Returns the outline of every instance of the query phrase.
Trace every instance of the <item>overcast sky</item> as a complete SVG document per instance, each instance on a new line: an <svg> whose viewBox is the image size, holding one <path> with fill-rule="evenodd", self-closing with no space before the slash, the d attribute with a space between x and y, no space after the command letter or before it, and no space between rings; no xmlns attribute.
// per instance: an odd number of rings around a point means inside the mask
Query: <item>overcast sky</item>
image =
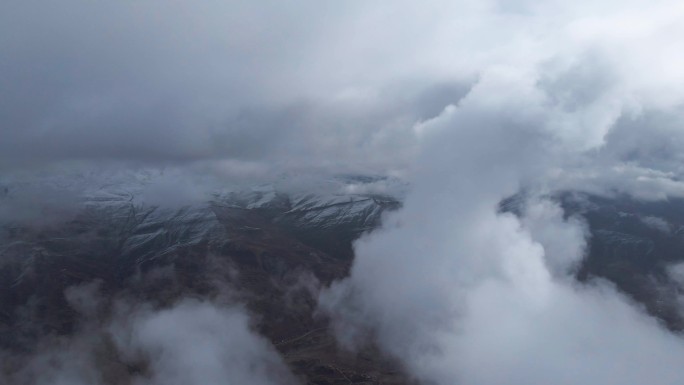
<svg viewBox="0 0 684 385"><path fill-rule="evenodd" d="M407 174L418 152L420 123L438 116L445 107L458 104L473 86L502 76L527 88L504 87L507 92L490 95L497 98L530 99L553 118L548 128L572 147L567 163L582 169L573 178L589 178L582 161L612 175L618 162L635 167L680 174L682 75L682 6L673 1L601 1L597 2L527 1L286 1L114 2L67 0L47 3L29 0L4 2L0 7L0 85L0 168L6 172L66 164L70 167L123 163L129 166L199 168L231 177L244 174L265 176L287 172L354 172Z"/></svg>
<svg viewBox="0 0 684 385"><path fill-rule="evenodd" d="M306 174L368 173L401 176L413 186L403 210L388 219L384 230L359 242L352 276L321 294L321 309L333 317L340 342L352 347L370 332L385 352L399 357L412 375L428 384L684 384L684 341L665 330L608 285L577 287L568 274L583 256L586 236L582 221L564 219L558 207L542 198L546 191L580 189L602 193L618 190L648 200L684 195L684 124L684 2L670 0L495 1L491 0L361 1L163 1L7 0L0 5L0 168L3 175L53 174L104 167L118 172L142 168L171 168L194 175L206 173L230 180ZM274 354L247 330L242 315L193 302L161 314L145 315L134 328L152 328L160 320L190 321L184 314L198 309L213 320L236 320L236 334L254 342L269 361ZM533 192L523 219L497 213L498 202L523 188Z"/></svg>

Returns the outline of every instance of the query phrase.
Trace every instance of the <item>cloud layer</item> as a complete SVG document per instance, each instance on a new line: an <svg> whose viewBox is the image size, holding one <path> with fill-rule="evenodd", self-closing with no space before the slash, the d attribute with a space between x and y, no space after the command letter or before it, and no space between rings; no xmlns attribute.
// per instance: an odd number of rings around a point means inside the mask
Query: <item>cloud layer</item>
<svg viewBox="0 0 684 385"><path fill-rule="evenodd" d="M473 86L493 99L521 99L519 108L536 108L556 137L573 146L553 183L566 187L583 186L603 191L614 187L637 190L641 196L662 198L648 189L681 195L684 190L676 181L681 173L679 149L682 117L681 25L682 7L675 2L663 0L644 5L639 1L559 2L440 1L406 2L354 1L336 4L302 0L289 2L206 1L191 5L158 1L105 3L65 0L58 3L10 2L1 6L0 48L6 53L0 72L2 84L0 166L5 173L52 166L53 172L112 163L136 167L180 167L194 173L213 173L229 179L250 177L263 180L284 173L314 173L365 172L407 175L417 154L421 122L436 117L447 105L456 105ZM516 84L504 84L490 78L503 75Z"/></svg>

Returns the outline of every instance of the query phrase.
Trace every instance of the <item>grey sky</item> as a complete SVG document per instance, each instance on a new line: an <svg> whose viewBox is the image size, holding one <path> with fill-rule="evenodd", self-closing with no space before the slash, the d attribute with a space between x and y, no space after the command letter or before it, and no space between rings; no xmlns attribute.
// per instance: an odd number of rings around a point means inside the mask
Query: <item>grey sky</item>
<svg viewBox="0 0 684 385"><path fill-rule="evenodd" d="M415 125L438 115L446 106L457 103L475 83L484 82L494 74L508 73L527 83L527 94L501 94L496 97L543 98L542 108L556 116L548 127L583 150L599 145L616 121L601 162L606 170L623 161L642 164L649 168L673 167L666 158L678 157L674 146L664 154L660 150L683 137L677 128L683 111L675 107L682 101L680 59L681 7L671 2L604 1L597 3L465 1L389 2L378 1L200 2L191 5L179 2L97 2L66 0L58 2L12 1L0 5L0 85L0 168L6 172L65 164L89 167L112 163L138 167L198 167L231 177L249 170L264 176L287 172L356 172L403 173L410 169L418 147ZM660 133L637 151L632 126ZM574 149L567 164L582 162L583 155ZM675 137L660 146L657 140Z"/></svg>

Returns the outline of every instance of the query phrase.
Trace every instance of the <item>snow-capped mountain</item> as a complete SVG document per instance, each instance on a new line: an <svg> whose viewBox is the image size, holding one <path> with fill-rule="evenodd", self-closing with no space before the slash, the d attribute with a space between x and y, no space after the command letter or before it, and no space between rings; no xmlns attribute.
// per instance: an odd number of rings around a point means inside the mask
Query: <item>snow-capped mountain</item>
<svg viewBox="0 0 684 385"><path fill-rule="evenodd" d="M402 184L382 178L343 177L326 179L313 187L285 189L273 184L247 188L214 188L175 202L159 199L161 189L184 189L182 185L156 180L146 174L123 181L89 184L81 180L51 180L31 183L5 184L7 190L0 199L7 214L3 223L0 272L0 347L24 352L46 335L68 335L78 328L80 317L63 295L68 288L96 282L110 301L125 295L160 307L186 296L205 298L219 295L226 286L260 318L259 331L274 341L288 341L294 337L314 331L301 346L281 343L279 349L299 354L297 371L308 378L339 376L335 370L330 374L332 363L361 378L381 368L380 376L392 378L394 369L377 359L362 363L339 356L322 320L315 318L315 294L308 289L344 276L351 262L353 240L379 226L383 213L400 207L399 198L378 189L379 185ZM41 208L18 213L16 209L28 205L34 196L43 196L46 192L59 198ZM321 350L314 355L298 351L321 345Z"/></svg>

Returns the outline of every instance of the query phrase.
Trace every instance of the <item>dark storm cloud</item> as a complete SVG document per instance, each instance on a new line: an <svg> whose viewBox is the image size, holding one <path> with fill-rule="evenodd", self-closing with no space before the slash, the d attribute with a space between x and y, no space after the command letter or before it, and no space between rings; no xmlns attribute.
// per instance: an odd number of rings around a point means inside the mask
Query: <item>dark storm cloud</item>
<svg viewBox="0 0 684 385"><path fill-rule="evenodd" d="M397 66L356 55L367 50L363 35L372 40L384 37L365 30L373 20L354 25L365 5L351 3L347 6L305 1L291 3L273 2L254 4L246 1L208 2L193 5L158 1L97 3L72 0L60 2L7 2L0 13L0 48L3 53L0 76L3 91L0 97L0 166L5 169L67 161L91 163L124 161L153 166L227 160L243 162L288 163L284 168L305 168L328 160L331 150L342 168L374 167L382 169L405 166L411 152L411 125L417 120L432 116L464 94L468 82L457 82L427 73L421 75L427 82L415 82L416 72L389 82L380 73ZM350 31L359 35L349 40L345 30L351 24ZM398 51L393 43L387 50ZM363 166L356 160L366 157Z"/></svg>
<svg viewBox="0 0 684 385"><path fill-rule="evenodd" d="M417 150L416 124L438 115L448 104L456 104L480 78L493 71L513 71L545 94L557 135L586 149L600 145L615 123L643 120L642 111L671 114L682 93L675 85L681 77L677 68L676 10L667 13L668 2L657 2L648 7L607 1L595 6L583 5L480 2L431 1L424 4L352 1L344 4L308 1L255 3L246 1L183 3L158 1L97 3L69 0L60 2L6 2L0 14L0 47L4 54L0 66L0 167L7 172L30 166L119 163L147 166L197 167L267 175L289 172L405 172L411 165ZM663 156L647 161L655 152L637 153L628 130L614 129L608 144L621 152L605 151L608 167L624 162L630 150L657 170ZM668 135L660 128L658 139Z"/></svg>
<svg viewBox="0 0 684 385"><path fill-rule="evenodd" d="M259 43L260 31L250 31L243 27L251 16L260 20L268 17L249 7L187 7L178 3L165 5L160 2L140 3L99 3L68 1L60 3L25 2L4 5L0 45L6 54L1 73L3 86L2 121L3 134L2 149L4 161L50 161L68 159L194 160L217 156L220 152L213 140L215 130L225 125L241 103L249 103L255 92L271 92L259 86L257 76L269 76L259 71L249 50L251 46L254 55L273 55Z"/></svg>

